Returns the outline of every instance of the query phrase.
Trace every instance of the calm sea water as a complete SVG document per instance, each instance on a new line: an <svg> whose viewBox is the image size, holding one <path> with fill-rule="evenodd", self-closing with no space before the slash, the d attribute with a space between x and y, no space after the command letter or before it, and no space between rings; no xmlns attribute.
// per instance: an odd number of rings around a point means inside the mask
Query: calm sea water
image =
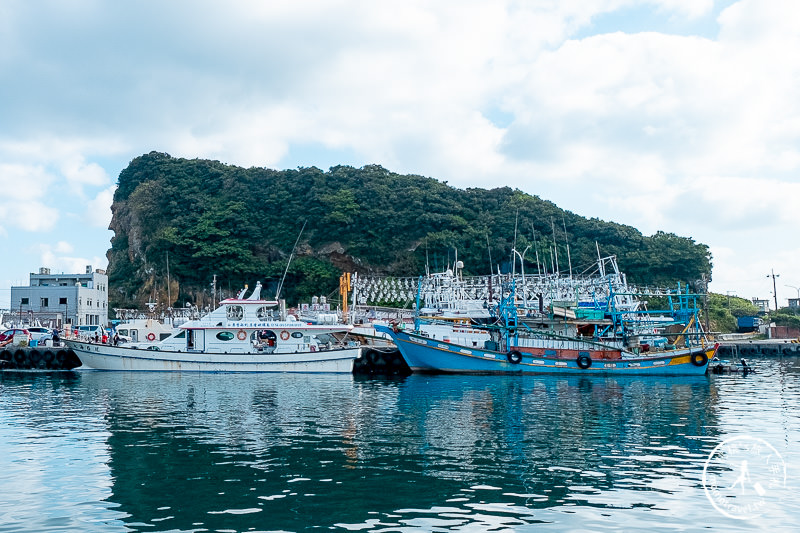
<svg viewBox="0 0 800 533"><path fill-rule="evenodd" d="M660 379L416 376L394 380L366 379L350 376L81 372L0 372L0 532L245 531L705 531L800 530L800 362L796 359L754 360L758 374ZM760 438L774 448L786 465L786 485L768 487L768 502L758 518L742 520L726 516L711 505L703 485L703 467L712 450L727 438L746 435Z"/></svg>

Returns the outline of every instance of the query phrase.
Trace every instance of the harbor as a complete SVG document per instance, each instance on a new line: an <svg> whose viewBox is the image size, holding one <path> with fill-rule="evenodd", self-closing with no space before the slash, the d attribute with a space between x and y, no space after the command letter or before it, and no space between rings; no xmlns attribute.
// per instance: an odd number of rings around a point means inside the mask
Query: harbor
<svg viewBox="0 0 800 533"><path fill-rule="evenodd" d="M796 229L800 165L800 1L685 0L437 2L281 1L190 2L15 1L3 2L3 127L0 145L0 439L0 533L723 533L800 532L800 238Z"/></svg>
<svg viewBox="0 0 800 533"><path fill-rule="evenodd" d="M758 372L750 375L690 376L669 379L561 376L412 376L388 378L340 375L83 372L0 372L0 438L5 456L0 488L0 515L7 531L304 531L321 528L343 531L621 531L790 531L799 527L800 505L792 487L800 457L800 398L798 358L755 359ZM742 435L754 435L773 445L789 469L787 487L763 485L770 499L758 521L731 518L715 511L703 488L704 465L719 442Z"/></svg>
<svg viewBox="0 0 800 533"><path fill-rule="evenodd" d="M39 348L21 347L0 350L0 370L74 370L81 366L80 360L73 350L63 346L44 350ZM409 375L411 371L396 348L387 346L377 348L364 346L356 359L351 372L355 375L400 376ZM767 342L749 341L745 343L720 343L717 354L719 359L730 360L737 362L742 358L765 358L800 357L800 343L792 342Z"/></svg>

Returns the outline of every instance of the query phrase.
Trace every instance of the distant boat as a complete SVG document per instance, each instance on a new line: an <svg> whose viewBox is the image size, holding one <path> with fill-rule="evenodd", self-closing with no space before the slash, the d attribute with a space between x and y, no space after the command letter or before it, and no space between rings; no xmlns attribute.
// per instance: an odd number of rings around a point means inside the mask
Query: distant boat
<svg viewBox="0 0 800 533"><path fill-rule="evenodd" d="M360 346L355 342L337 340L337 335L346 337L352 326L339 324L325 325L312 325L292 317L280 317L276 312L280 302L260 299L260 283L246 300L243 291L235 298L223 300L217 309L199 319L189 321L181 325L167 338L144 347L102 344L76 340L65 340L67 346L75 352L85 368L105 370L233 372L322 372L351 373L354 361L360 354Z"/></svg>

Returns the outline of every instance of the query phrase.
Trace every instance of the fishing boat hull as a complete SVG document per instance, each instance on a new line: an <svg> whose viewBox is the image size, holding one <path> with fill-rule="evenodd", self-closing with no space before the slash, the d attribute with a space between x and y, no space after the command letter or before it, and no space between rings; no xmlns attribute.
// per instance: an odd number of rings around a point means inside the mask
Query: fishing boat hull
<svg viewBox="0 0 800 533"><path fill-rule="evenodd" d="M360 355L360 347L293 353L213 353L140 349L99 344L71 340L66 342L67 346L73 350L80 360L84 368L102 370L143 371L221 372L285 372L308 373L351 373L355 359Z"/></svg>
<svg viewBox="0 0 800 533"><path fill-rule="evenodd" d="M660 376L677 375L701 375L706 373L709 362L715 354L716 346L696 347L670 351L664 355L615 359L591 359L588 354L572 359L538 356L528 353L520 353L515 357L509 354L473 347L469 347L429 338L382 326L376 326L376 330L390 335L412 372L419 373L513 374L646 375Z"/></svg>

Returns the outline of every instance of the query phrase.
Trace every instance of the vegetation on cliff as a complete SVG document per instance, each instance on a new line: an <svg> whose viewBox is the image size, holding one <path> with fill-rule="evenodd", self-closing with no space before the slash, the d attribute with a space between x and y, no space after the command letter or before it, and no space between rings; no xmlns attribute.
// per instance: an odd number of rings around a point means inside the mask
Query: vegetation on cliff
<svg viewBox="0 0 800 533"><path fill-rule="evenodd" d="M615 254L622 269L634 283L671 285L679 281L693 283L712 270L708 246L663 231L646 237L633 227L583 217L561 209L549 202L508 187L460 190L428 177L396 174L374 164L359 168L336 166L326 172L314 167L280 171L263 168L243 168L207 160L174 158L166 154L153 152L134 159L121 173L112 208L112 246L108 253L112 307L139 305L157 292L162 303L166 298L167 263L170 273L172 302L207 301L211 280L216 274L220 287L232 291L260 279L267 288L265 294L273 295L304 222L295 259L290 263L283 296L291 303L314 294L332 294L338 286L337 278L343 270L399 276L415 276L424 272L426 263L441 270L456 252L465 265L465 274L481 274L509 268L515 236L518 251L531 246L525 257L527 271L536 271L535 254L552 270L557 252L562 273L567 270L567 243L573 271L579 273L597 260L596 241L603 256Z"/></svg>

